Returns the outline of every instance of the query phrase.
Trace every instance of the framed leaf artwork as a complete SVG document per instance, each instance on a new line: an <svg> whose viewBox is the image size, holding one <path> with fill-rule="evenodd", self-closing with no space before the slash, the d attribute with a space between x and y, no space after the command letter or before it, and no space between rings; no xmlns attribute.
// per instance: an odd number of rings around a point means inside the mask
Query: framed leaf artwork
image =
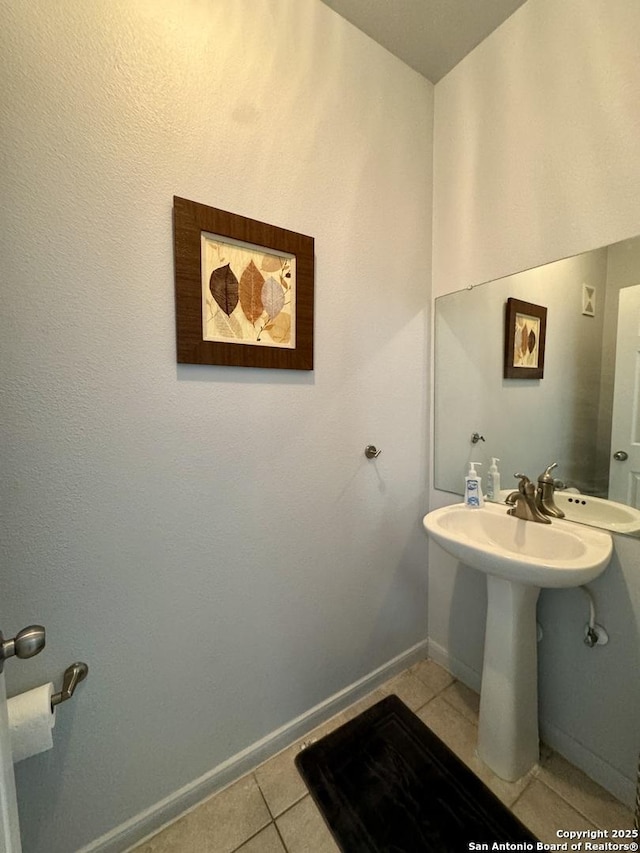
<svg viewBox="0 0 640 853"><path fill-rule="evenodd" d="M178 363L229 365L235 366L313 370L314 239L310 237L179 197L174 197L174 240L177 358Z"/></svg>
<svg viewBox="0 0 640 853"><path fill-rule="evenodd" d="M546 330L547 308L509 297L506 304L505 321L504 378L543 379Z"/></svg>

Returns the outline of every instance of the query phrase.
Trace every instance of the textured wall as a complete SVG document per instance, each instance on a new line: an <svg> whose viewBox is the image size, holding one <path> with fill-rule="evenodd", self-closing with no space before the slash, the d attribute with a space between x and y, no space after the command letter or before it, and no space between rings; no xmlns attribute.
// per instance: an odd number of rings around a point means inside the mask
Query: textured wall
<svg viewBox="0 0 640 853"><path fill-rule="evenodd" d="M58 715L55 750L19 765L17 775L26 853L68 853L131 818L426 637L426 541L419 521L426 507L428 315L430 277L432 86L315 0L218 0L214 3L137 0L37 1L1 4L3 225L0 236L4 270L2 319L4 560L1 611L4 632L41 620L50 634L45 654L8 672L10 694L60 676L67 663L87 659L91 677ZM176 194L316 237L316 370L311 373L175 365L171 202ZM362 449L372 441L384 450L376 464L366 461Z"/></svg>
<svg viewBox="0 0 640 853"><path fill-rule="evenodd" d="M530 0L436 86L434 145L434 245L433 290L438 295L640 234L640 162L636 156L640 126L640 6L633 0ZM611 643L592 651L581 643L587 602L579 591L542 593L539 612L546 636L540 647L541 718L547 738L621 795L631 797L640 740L637 723L640 700L640 610L639 541L619 540L611 567L595 584L599 620L611 632ZM482 590L468 569L457 569L437 547L430 549L429 630L436 648L465 665L470 676L479 671L482 651ZM513 415L521 429L545 414L535 411ZM432 506L448 500L444 495L432 493ZM476 626L466 616L473 611Z"/></svg>
<svg viewBox="0 0 640 853"><path fill-rule="evenodd" d="M576 0L529 0L438 84L435 93L434 171L434 236L433 283L435 296L635 236L640 232L640 175L635 156L639 117L638 94L640 83L638 52L635 48L640 27L640 9L634 0L595 0L587 5Z"/></svg>

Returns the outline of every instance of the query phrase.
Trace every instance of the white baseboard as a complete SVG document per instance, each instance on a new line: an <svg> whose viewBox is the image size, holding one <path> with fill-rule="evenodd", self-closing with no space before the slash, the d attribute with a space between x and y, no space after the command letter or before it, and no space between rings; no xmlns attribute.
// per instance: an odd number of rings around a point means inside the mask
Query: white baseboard
<svg viewBox="0 0 640 853"><path fill-rule="evenodd" d="M623 774L569 735L540 718L540 734L541 740L581 770L594 781L609 792L617 799L633 810L635 799L635 780L627 778Z"/></svg>
<svg viewBox="0 0 640 853"><path fill-rule="evenodd" d="M479 694L481 685L481 674L453 656L442 646L430 639L428 640L428 656L433 660L444 668L459 680Z"/></svg>
<svg viewBox="0 0 640 853"><path fill-rule="evenodd" d="M541 740L581 770L594 781L631 809L634 807L635 793L635 780L628 778L572 737L546 721L540 719L540 736ZM481 674L470 668L465 664L449 654L448 650L429 639L428 648L428 655L466 685L479 692L481 684Z"/></svg>
<svg viewBox="0 0 640 853"><path fill-rule="evenodd" d="M285 725L149 808L82 848L76 853L120 853L134 846L174 821L206 799L285 748L314 728L346 708L398 673L427 656L428 642L424 640Z"/></svg>

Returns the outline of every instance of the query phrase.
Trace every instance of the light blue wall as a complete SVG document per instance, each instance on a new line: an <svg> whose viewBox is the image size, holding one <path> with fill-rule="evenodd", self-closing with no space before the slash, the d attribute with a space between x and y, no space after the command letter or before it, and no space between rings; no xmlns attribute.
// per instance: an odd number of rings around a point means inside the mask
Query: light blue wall
<svg viewBox="0 0 640 853"><path fill-rule="evenodd" d="M25 853L70 853L194 782L236 754L426 638L426 540L420 524L428 483L428 297L430 281L432 86L316 0L222 0L212 3L134 0L55 4L37 1L2 4L3 225L0 234L4 271L2 320L4 561L0 616L7 635L34 620L46 625L50 640L43 655L8 672L10 694L56 678L77 658L89 662L90 677L58 715L54 750L17 766ZM316 238L315 369L313 373L176 365L171 208L174 194L310 235ZM375 464L363 457L369 442L384 450Z"/></svg>

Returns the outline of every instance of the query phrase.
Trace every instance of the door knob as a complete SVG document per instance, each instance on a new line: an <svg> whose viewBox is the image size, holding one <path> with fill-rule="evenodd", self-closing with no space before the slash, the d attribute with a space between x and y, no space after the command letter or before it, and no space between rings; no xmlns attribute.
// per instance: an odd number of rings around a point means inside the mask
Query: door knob
<svg viewBox="0 0 640 853"><path fill-rule="evenodd" d="M626 461L628 458L628 453L622 450L619 450L613 454L613 459L617 461Z"/></svg>
<svg viewBox="0 0 640 853"><path fill-rule="evenodd" d="M5 640L1 631L0 634L0 673L3 671L4 661L13 656L23 659L31 658L39 653L45 646L45 628L40 625L31 625L21 630L14 639Z"/></svg>

